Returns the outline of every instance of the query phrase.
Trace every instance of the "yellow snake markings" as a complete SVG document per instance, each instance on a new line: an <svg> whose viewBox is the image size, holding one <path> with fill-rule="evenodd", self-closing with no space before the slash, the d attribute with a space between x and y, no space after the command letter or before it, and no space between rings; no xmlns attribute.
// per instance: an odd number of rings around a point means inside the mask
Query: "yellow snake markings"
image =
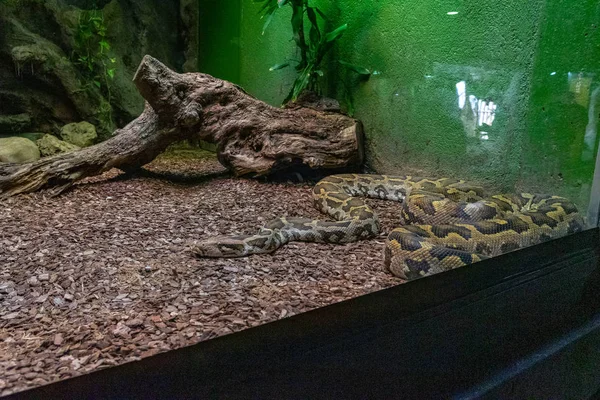
<svg viewBox="0 0 600 400"><path fill-rule="evenodd" d="M256 235L242 236L218 236L200 242L191 249L198 257L241 257L253 254L270 253L289 242L298 241L342 244L377 237L381 231L377 215L364 201L364 197L402 202L402 225L388 234L384 252L384 264L388 271L402 279L413 279L471 264L488 258L583 230L584 223L575 205L564 197L526 193L512 194L499 194L486 197L483 188L461 180L445 178L433 179L404 176L345 174L329 176L317 183L313 190L314 206L336 221L329 221L301 218L278 218L266 224Z"/></svg>

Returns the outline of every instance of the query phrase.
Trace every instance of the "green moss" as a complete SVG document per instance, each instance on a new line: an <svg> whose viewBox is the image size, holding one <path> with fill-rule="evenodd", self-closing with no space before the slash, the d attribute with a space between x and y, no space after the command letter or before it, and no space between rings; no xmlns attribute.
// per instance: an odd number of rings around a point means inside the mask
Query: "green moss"
<svg viewBox="0 0 600 400"><path fill-rule="evenodd" d="M211 159L216 157L215 152L209 150L205 148L198 147L197 143L193 145L186 141L171 144L160 156L161 159L176 160L196 160Z"/></svg>

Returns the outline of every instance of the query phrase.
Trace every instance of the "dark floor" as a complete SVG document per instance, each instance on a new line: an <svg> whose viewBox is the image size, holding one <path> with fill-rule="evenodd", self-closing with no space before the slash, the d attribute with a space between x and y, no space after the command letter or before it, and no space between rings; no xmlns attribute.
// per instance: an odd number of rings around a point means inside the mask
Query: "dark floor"
<svg viewBox="0 0 600 400"><path fill-rule="evenodd" d="M188 248L195 240L218 234L255 232L260 225L277 215L322 217L312 206L309 184L275 184L228 177L213 157L191 157L161 157L147 168L155 174L176 174L178 184L152 176L123 179L116 170L84 182L59 198L48 198L42 193L20 196L0 202L0 395L148 356L282 318L395 285L402 282L384 271L382 263L383 234L380 239L346 245L292 243L274 254L240 259L203 260L194 258ZM399 207L395 203L370 201L379 211L387 232L394 224Z"/></svg>

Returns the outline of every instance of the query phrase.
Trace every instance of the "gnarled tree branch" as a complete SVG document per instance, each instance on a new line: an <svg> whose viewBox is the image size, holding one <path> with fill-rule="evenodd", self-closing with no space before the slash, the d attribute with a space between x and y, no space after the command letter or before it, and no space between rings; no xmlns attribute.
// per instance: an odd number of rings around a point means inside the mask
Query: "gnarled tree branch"
<svg viewBox="0 0 600 400"><path fill-rule="evenodd" d="M142 60L133 80L147 103L144 112L110 139L94 146L77 151L46 158L30 164L14 165L0 165L0 196L5 197L49 187L55 193L60 193L82 178L99 174L112 168L118 168L126 171L136 169L150 162L171 143L188 138L198 138L217 144L219 161L236 175L260 176L301 164L317 169L333 169L357 167L362 163L362 127L359 121L338 113L319 111L309 108L282 109L273 107L249 95L237 85L200 73L177 74L149 55Z"/></svg>

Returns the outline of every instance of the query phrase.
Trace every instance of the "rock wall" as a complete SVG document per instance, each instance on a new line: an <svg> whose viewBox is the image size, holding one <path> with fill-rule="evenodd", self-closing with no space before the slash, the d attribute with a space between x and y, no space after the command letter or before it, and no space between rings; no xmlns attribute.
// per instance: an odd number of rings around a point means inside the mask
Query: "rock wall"
<svg viewBox="0 0 600 400"><path fill-rule="evenodd" d="M173 0L2 0L0 4L0 136L10 136L29 132L58 133L64 124L86 120L95 125L101 138L107 138L116 127L122 126L136 117L143 109L143 101L132 83L132 78L140 61L145 54L151 54L175 70L192 69L195 64L196 48L193 26L196 20L193 2ZM114 59L114 78L109 82L110 96L105 88L95 86L80 65L74 63L74 49L77 33L84 10L99 9L106 29L106 40L110 45L109 56ZM186 52L186 44L194 48ZM191 58L186 65L186 55Z"/></svg>
<svg viewBox="0 0 600 400"><path fill-rule="evenodd" d="M182 34L185 53L185 62L183 66L183 72L194 72L198 71L198 60L199 22L199 0L180 0L180 12L182 23Z"/></svg>

